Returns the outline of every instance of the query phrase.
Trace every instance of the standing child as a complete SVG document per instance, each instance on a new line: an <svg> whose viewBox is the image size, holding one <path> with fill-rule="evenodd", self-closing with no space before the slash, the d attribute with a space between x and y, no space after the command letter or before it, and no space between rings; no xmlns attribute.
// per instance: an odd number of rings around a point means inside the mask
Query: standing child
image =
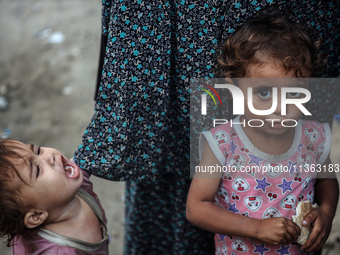
<svg viewBox="0 0 340 255"><path fill-rule="evenodd" d="M338 183L334 177L328 174L326 178L319 178L307 167L319 164L331 167L329 157L331 134L329 124L312 121L300 120L302 114L299 107L288 103L285 116L281 116L281 87L298 87L307 88L305 79L296 79L311 77L320 62L315 52L315 47L304 30L298 25L285 18L272 15L250 20L236 33L227 40L223 47L222 56L219 60L226 75L232 81L247 95L247 88L252 87L252 104L256 110L269 110L272 105L272 95L277 87L278 105L273 113L266 115L256 115L251 112L246 103L244 115L236 117L233 121L202 133L200 144L200 167L217 166L229 166L238 171L216 173L213 178L197 173L192 181L187 200L187 218L194 225L215 233L216 254L297 254L301 252L316 252L323 246L330 232L338 200ZM313 210L304 218L304 224L313 226L308 241L302 246L295 244L301 230L292 220L297 202L301 200L315 200L319 203L319 208ZM265 166L276 166L280 169L289 169L289 172L277 171L263 172ZM289 99L304 98L303 93L286 93ZM219 133L224 135L223 141L219 142Z"/></svg>
<svg viewBox="0 0 340 255"><path fill-rule="evenodd" d="M89 174L81 169L72 161L67 160L59 151L52 148L42 147L37 147L33 145L26 145L16 140L0 140L0 231L1 237L7 237L7 245L13 245L11 254L69 254L108 254L108 239L105 214L95 194L92 190L92 184L89 180Z"/></svg>

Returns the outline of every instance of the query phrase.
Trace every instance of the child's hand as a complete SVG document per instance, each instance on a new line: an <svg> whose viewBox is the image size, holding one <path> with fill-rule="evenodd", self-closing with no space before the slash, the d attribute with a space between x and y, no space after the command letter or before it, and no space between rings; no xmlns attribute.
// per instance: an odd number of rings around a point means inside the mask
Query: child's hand
<svg viewBox="0 0 340 255"><path fill-rule="evenodd" d="M304 250L304 251L311 252L315 252L321 249L324 244L326 241L330 233L332 224L332 217L328 217L328 212L327 210L320 207L315 209L314 209L304 218L303 225L307 225L311 224L312 228L312 230L308 239L306 243L300 248Z"/></svg>
<svg viewBox="0 0 340 255"><path fill-rule="evenodd" d="M280 244L286 244L295 242L300 234L300 227L291 220L282 217L278 218L276 217L274 218L270 218L262 220L261 221L259 229L259 233L257 238L265 242L277 245Z"/></svg>

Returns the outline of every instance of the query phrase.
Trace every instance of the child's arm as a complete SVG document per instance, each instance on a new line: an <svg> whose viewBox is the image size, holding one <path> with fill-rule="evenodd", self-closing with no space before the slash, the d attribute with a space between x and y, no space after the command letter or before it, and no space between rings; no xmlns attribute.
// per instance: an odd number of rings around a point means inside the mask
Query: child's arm
<svg viewBox="0 0 340 255"><path fill-rule="evenodd" d="M200 174L193 179L190 188L187 201L187 208L186 210L187 218L192 224L209 231L220 234L258 239L264 242L275 244L284 244L294 242L300 234L300 228L291 220L284 218L271 218L263 220L242 216L226 210L213 203L215 195L221 180L222 173L216 174L213 179L208 172L207 176ZM202 158L200 164L202 166L214 166L219 163L210 148L206 143L203 150Z"/></svg>
<svg viewBox="0 0 340 255"><path fill-rule="evenodd" d="M319 208L313 210L305 217L306 225L312 224L313 227L310 235L307 241L301 248L308 252L315 252L321 249L328 237L331 231L332 223L335 213L339 197L339 189L338 182L334 173L334 172L328 174L328 178L323 178L317 179L315 186L315 198L319 204ZM331 162L328 158L324 164L328 166L331 165Z"/></svg>

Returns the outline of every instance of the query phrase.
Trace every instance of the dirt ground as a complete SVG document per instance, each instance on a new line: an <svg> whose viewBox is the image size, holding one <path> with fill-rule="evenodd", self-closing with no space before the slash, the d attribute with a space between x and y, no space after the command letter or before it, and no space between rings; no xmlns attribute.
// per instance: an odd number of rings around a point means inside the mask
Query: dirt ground
<svg viewBox="0 0 340 255"><path fill-rule="evenodd" d="M74 151L81 141L81 137L93 113L94 102L93 97L95 86L100 36L100 0L60 0L56 1L48 0L0 0L0 137L8 136L26 143L32 143L57 148L67 156L72 157ZM110 254L117 255L122 254L124 221L124 207L122 199L124 183L111 182L92 177L95 191L99 196L106 211L109 222L109 231L112 236L112 241L110 245ZM338 210L331 235L324 249L324 254L340 254L340 210ZM333 140L332 156L333 163L340 164L340 124L335 123L333 129L334 133ZM0 255L10 254L10 249L0 243Z"/></svg>
<svg viewBox="0 0 340 255"><path fill-rule="evenodd" d="M100 16L101 0L60 0L56 1L48 0L41 1L37 0L0 0L0 96L4 96L9 100L8 110L0 112L0 136L10 135L10 137L25 142L57 148L67 156L72 157L74 151L81 142L81 137L92 116L94 103L93 98L95 87L100 37ZM101 199L109 221L109 232L113 238L110 247L110 254L118 255L123 253L124 205L122 199L124 187L124 183L109 182L92 176L95 191ZM0 244L0 255L10 254L9 249ZM0 97L0 109L4 100Z"/></svg>

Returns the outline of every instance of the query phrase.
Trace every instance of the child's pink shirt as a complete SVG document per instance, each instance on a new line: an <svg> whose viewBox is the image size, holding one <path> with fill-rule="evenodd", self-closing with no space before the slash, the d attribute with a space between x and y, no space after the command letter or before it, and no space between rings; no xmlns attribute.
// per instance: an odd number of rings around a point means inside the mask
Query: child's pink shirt
<svg viewBox="0 0 340 255"><path fill-rule="evenodd" d="M325 170L321 166L329 155L331 143L331 132L328 124L323 124L313 121L304 121L300 120L295 128L295 137L290 149L282 155L272 155L261 151L253 145L240 124L233 125L229 123L215 127L209 131L203 132L200 141L200 154L202 153L205 140L206 140L220 164L224 173L215 198L215 203L226 210L249 217L264 219L271 217L283 217L291 219L295 212L295 207L300 200L314 200L314 186L317 173L313 170ZM300 246L291 244L285 245L272 245L255 240L233 236L227 236L216 234L215 239L216 254L298 254ZM240 123L238 116L233 123Z"/></svg>

